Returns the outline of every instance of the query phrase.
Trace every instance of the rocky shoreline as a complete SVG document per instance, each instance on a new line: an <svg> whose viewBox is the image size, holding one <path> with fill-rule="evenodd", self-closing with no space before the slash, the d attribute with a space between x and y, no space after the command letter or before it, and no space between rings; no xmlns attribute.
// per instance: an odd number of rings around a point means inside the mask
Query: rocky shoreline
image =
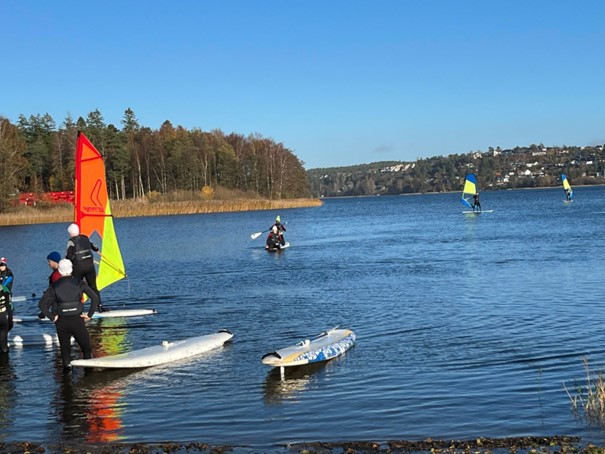
<svg viewBox="0 0 605 454"><path fill-rule="evenodd" d="M434 440L430 438L419 441L398 440L394 441L380 441L321 442L295 443L269 450L260 450L247 446L214 446L204 443L175 443L171 442L157 443L116 443L94 444L73 444L53 445L41 443L25 442L0 443L0 453L51 453L60 452L66 454L76 453L107 454L118 453L122 454L213 453L243 452L248 453L263 452L313 454L325 453L354 454L358 453L445 454L500 454L573 453L600 454L605 452L605 448L590 444L582 445L580 437L568 436L536 437L526 437L496 438L478 438L470 440Z"/></svg>

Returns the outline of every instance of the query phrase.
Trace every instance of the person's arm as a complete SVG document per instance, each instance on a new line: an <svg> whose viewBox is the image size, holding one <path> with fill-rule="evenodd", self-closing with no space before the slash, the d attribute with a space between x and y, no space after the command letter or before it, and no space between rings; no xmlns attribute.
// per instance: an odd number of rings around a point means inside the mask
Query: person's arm
<svg viewBox="0 0 605 454"><path fill-rule="evenodd" d="M99 252L99 248L91 242L90 241L91 248L93 251L98 252Z"/></svg>
<svg viewBox="0 0 605 454"><path fill-rule="evenodd" d="M100 299L96 292L89 287L83 280L80 284L82 292L86 294L89 298L91 302L87 317L91 318L98 309L100 303Z"/></svg>
<svg viewBox="0 0 605 454"><path fill-rule="evenodd" d="M74 242L70 239L67 244L67 249L65 258L66 258L72 261L73 262L75 255L75 246Z"/></svg>
<svg viewBox="0 0 605 454"><path fill-rule="evenodd" d="M38 306L41 313L46 317L51 320L55 321L52 314L49 309L55 301L54 294L54 288L49 287L44 293L39 302Z"/></svg>

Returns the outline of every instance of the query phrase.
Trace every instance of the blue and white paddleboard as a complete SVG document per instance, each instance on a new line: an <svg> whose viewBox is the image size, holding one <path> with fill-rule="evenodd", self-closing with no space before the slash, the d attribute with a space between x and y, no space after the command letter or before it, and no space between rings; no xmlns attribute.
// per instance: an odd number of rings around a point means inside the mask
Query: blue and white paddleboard
<svg viewBox="0 0 605 454"><path fill-rule="evenodd" d="M266 365L274 367L288 367L327 361L337 357L344 353L354 345L356 337L354 332L348 329L343 329L333 328L320 334L312 339L306 339L293 346L283 348L266 354L261 358L261 362Z"/></svg>
<svg viewBox="0 0 605 454"><path fill-rule="evenodd" d="M233 334L227 330L220 330L217 333L190 338L178 341L170 342L165 341L160 345L154 346L116 355L89 359L78 359L71 362L72 366L92 368L142 368L160 365L188 358L211 350L221 346L232 338Z"/></svg>

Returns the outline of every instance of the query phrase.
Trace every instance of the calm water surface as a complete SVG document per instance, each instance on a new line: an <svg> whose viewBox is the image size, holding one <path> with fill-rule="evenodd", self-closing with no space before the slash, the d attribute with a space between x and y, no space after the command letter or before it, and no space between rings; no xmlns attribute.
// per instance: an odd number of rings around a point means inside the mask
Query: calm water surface
<svg viewBox="0 0 605 454"><path fill-rule="evenodd" d="M584 382L583 357L595 368L605 368L605 310L603 304L605 188L576 188L576 202L566 207L561 190L483 192L482 205L495 211L477 216L463 216L458 194L336 199L326 200L322 207L281 211L127 219L115 220L129 279L103 291L107 306L158 309L157 316L95 321L89 325L97 356L113 354L228 328L234 333L233 342L204 356L173 365L134 371L62 372L57 348L13 348L1 365L0 440L57 443L65 441L182 442L195 441L243 446L251 450L279 450L288 442L327 441L573 435L601 444L605 439L603 429L574 416L563 385ZM14 295L41 294L48 274L45 257L52 250L65 251L67 224L0 228L0 255L6 256L16 277ZM287 372L285 378L260 363L261 355L337 325L355 330L359 341L346 355L327 364ZM286 237L292 247L278 254L263 251L264 236L252 241L249 234L269 228L276 214L288 223ZM12 333L53 329L42 324L18 325ZM16 305L19 314L37 314L34 300Z"/></svg>

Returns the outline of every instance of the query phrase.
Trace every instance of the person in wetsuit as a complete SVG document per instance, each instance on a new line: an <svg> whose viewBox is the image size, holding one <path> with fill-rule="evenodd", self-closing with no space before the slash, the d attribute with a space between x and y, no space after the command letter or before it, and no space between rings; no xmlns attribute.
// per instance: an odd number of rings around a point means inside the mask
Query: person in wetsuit
<svg viewBox="0 0 605 454"><path fill-rule="evenodd" d="M10 294L5 287L1 287L0 290L0 349L1 353L6 353L9 351L8 342L8 334L13 326L13 312L12 305L10 301Z"/></svg>
<svg viewBox="0 0 605 454"><path fill-rule="evenodd" d="M58 270L58 266L61 259L60 253L56 251L52 251L54 252L49 253L47 257L48 266L50 267L52 271L48 278L48 288L61 277L61 276ZM43 312L38 313L38 318L42 319L46 318Z"/></svg>
<svg viewBox="0 0 605 454"><path fill-rule="evenodd" d="M93 251L97 252L100 250L90 240L87 235L81 234L78 224L72 223L68 228L68 232L70 236L67 246L66 258L70 260L73 264L73 276L81 279L85 279L88 286L96 292L99 298L99 312L104 312L105 310L100 302L101 296L96 283L96 272L93 255Z"/></svg>
<svg viewBox="0 0 605 454"><path fill-rule="evenodd" d="M65 371L71 370L71 337L75 339L81 350L85 359L92 358L92 350L90 338L85 322L91 318L98 308L99 300L98 294L85 282L72 275L73 268L72 261L63 258L59 263L58 270L62 277L52 284L39 301L39 310L55 324L59 341L63 367ZM84 306L82 302L83 293L87 295L91 301L88 313L84 313Z"/></svg>
<svg viewBox="0 0 605 454"><path fill-rule="evenodd" d="M281 224L280 215L276 216L275 222L271 229L273 229L273 227L277 227L280 241L281 246L285 245L285 240L283 234L286 230L285 224Z"/></svg>
<svg viewBox="0 0 605 454"><path fill-rule="evenodd" d="M5 257L0 257L0 284L9 294L9 300L12 300L12 290L14 279L13 273L7 265L7 261Z"/></svg>
<svg viewBox="0 0 605 454"><path fill-rule="evenodd" d="M275 226L273 226L267 238L265 248L268 249L281 249L282 245L278 228Z"/></svg>
<svg viewBox="0 0 605 454"><path fill-rule="evenodd" d="M477 191L473 197L473 211L478 210L476 211L481 211L481 206L478 192Z"/></svg>

